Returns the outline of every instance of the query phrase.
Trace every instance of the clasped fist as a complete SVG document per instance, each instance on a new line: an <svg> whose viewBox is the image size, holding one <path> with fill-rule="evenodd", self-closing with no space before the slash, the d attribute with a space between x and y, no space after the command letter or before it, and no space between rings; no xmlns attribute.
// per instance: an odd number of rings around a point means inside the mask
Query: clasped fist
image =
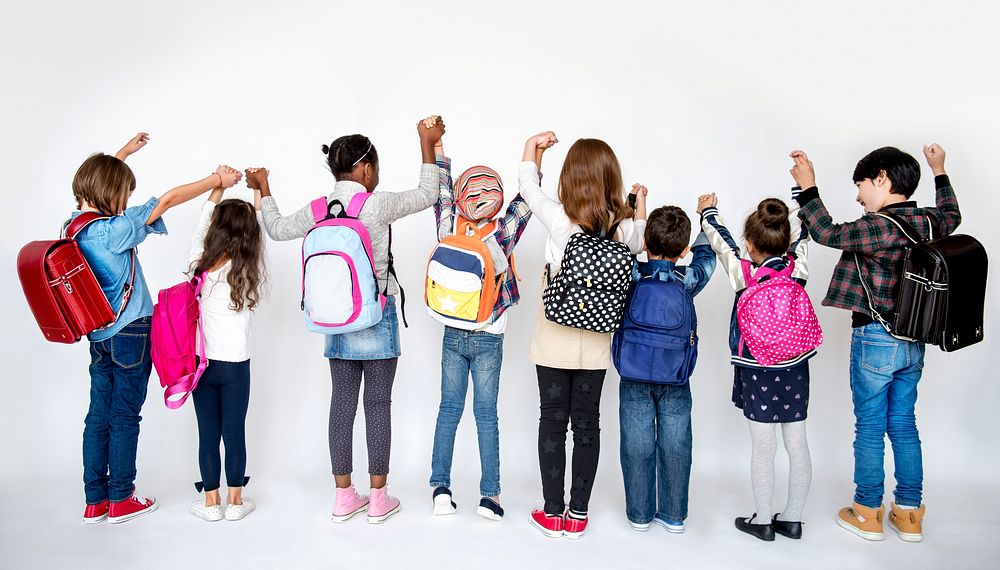
<svg viewBox="0 0 1000 570"><path fill-rule="evenodd" d="M718 203L718 199L715 193L705 194L699 196L698 199L696 211L699 215L707 208L712 207L716 207Z"/></svg>
<svg viewBox="0 0 1000 570"><path fill-rule="evenodd" d="M231 187L238 183L242 178L242 174L237 170L227 165L219 165L214 173L220 176L220 184L215 188L226 189Z"/></svg>
<svg viewBox="0 0 1000 570"><path fill-rule="evenodd" d="M418 122L416 126L421 143L427 143L433 146L437 145L445 133L446 129L445 124L442 117L438 115L432 115Z"/></svg>
<svg viewBox="0 0 1000 570"><path fill-rule="evenodd" d="M789 156L794 160L794 166L789 170L797 186L805 190L816 186L814 169L813 164L804 151L798 150L793 150Z"/></svg>

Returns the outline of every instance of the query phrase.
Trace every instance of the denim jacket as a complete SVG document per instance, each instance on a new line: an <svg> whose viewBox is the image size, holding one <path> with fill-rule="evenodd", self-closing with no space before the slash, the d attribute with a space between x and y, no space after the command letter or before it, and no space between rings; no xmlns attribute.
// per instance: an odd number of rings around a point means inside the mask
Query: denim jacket
<svg viewBox="0 0 1000 570"><path fill-rule="evenodd" d="M159 203L159 198L152 197L143 205L127 208L122 214L91 223L77 237L77 242L84 257L88 262L113 310L117 312L123 302L124 290L130 275L130 250L138 246L150 233L165 234L167 229L162 217L147 226L146 221L153 210ZM109 339L134 320L153 315L153 303L137 255L135 261L136 265L132 297L117 321L107 329L97 330L87 335L90 341L97 342ZM83 212L77 211L72 213L71 220Z"/></svg>

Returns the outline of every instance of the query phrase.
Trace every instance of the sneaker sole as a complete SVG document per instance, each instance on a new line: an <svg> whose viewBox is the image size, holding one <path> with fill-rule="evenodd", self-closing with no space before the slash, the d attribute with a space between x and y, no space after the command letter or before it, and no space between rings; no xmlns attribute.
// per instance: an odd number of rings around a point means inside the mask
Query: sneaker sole
<svg viewBox="0 0 1000 570"><path fill-rule="evenodd" d="M870 541L880 541L884 540L884 533L880 533L864 531L846 522L837 515L836 519L839 526L864 539Z"/></svg>
<svg viewBox="0 0 1000 570"><path fill-rule="evenodd" d="M654 523L668 531L670 533L677 534L681 534L685 532L685 527L678 527L674 525L670 525L657 519L654 519Z"/></svg>
<svg viewBox="0 0 1000 570"><path fill-rule="evenodd" d="M154 502L151 506L139 511L118 517L114 517L108 516L107 521L111 524L119 524L153 512L157 510L159 505L159 502Z"/></svg>
<svg viewBox="0 0 1000 570"><path fill-rule="evenodd" d="M234 517L229 516L228 511L224 516L225 521L237 521L247 517L255 511L255 507L254 509L244 510L239 511L241 514L238 516L232 516Z"/></svg>
<svg viewBox="0 0 1000 570"><path fill-rule="evenodd" d="M441 494L433 498L433 515L451 515L456 513L457 509L452 500L450 495L445 494Z"/></svg>
<svg viewBox="0 0 1000 570"><path fill-rule="evenodd" d="M368 517L368 524L381 524L400 511L400 507L397 505L394 509L382 515L374 517L370 515Z"/></svg>
<svg viewBox="0 0 1000 570"><path fill-rule="evenodd" d="M217 522L223 520L223 516L221 513L218 518L210 517L206 517L192 509L193 510L189 510L190 514L198 518L207 522Z"/></svg>
<svg viewBox="0 0 1000 570"><path fill-rule="evenodd" d="M91 518L85 517L83 519L83 523L90 525L97 524L103 522L108 518L108 514L104 514L97 517L89 517Z"/></svg>
<svg viewBox="0 0 1000 570"><path fill-rule="evenodd" d="M632 530L639 532L648 532L650 525L649 523L641 524L633 523L630 521L629 523Z"/></svg>
<svg viewBox="0 0 1000 570"><path fill-rule="evenodd" d="M888 526L898 535L901 540L908 542L922 542L922 533L907 533L900 530L893 522L890 517L888 522Z"/></svg>
<svg viewBox="0 0 1000 570"><path fill-rule="evenodd" d="M359 514L367 511L368 505L366 502L366 504L354 511L348 514L344 515L335 515L331 514L331 521L338 524L347 522L348 521L355 516Z"/></svg>
<svg viewBox="0 0 1000 570"><path fill-rule="evenodd" d="M477 514L489 520L498 521L502 520L502 516L501 516L494 512L490 509L485 507L479 506L477 509Z"/></svg>
<svg viewBox="0 0 1000 570"><path fill-rule="evenodd" d="M586 531L574 532L564 531L563 532L564 537L571 540L577 540L581 539L584 535Z"/></svg>
<svg viewBox="0 0 1000 570"><path fill-rule="evenodd" d="M560 530L559 531L555 531L547 529L541 525L529 514L529 521L533 527L537 529L545 536L549 538L560 538L564 536L564 531Z"/></svg>

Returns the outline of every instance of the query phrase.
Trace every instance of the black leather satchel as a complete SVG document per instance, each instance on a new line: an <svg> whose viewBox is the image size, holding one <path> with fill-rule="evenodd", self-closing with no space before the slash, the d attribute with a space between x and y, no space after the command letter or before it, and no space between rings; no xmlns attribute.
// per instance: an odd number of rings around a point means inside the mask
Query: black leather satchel
<svg viewBox="0 0 1000 570"><path fill-rule="evenodd" d="M874 214L892 221L912 244L906 250L898 283L896 311L891 323L876 310L870 290L863 276L855 254L855 260L873 317L893 336L904 340L922 342L939 346L944 352L951 352L982 341L984 336L983 325L988 262L986 251L980 242L971 236L956 234L936 239L931 235L926 240L906 221L889 212L879 212ZM928 224L933 233L933 224Z"/></svg>

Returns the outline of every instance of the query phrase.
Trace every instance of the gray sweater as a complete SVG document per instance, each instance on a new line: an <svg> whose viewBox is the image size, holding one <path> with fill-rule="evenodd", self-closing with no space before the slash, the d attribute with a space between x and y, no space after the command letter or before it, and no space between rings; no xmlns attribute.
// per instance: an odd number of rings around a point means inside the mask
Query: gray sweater
<svg viewBox="0 0 1000 570"><path fill-rule="evenodd" d="M438 197L438 167L434 164L422 164L419 185L416 189L400 192L375 191L363 207L359 218L368 230L370 235L380 291L388 289L387 294L396 296L399 292L398 282L389 282L387 275L389 239L389 225L398 219L433 206ZM282 216L274 198L270 196L262 199L261 206L264 228L272 240L283 241L302 238L315 223L309 203L289 216ZM361 184L351 181L337 181L327 200L338 200L346 206L354 194L367 191Z"/></svg>

